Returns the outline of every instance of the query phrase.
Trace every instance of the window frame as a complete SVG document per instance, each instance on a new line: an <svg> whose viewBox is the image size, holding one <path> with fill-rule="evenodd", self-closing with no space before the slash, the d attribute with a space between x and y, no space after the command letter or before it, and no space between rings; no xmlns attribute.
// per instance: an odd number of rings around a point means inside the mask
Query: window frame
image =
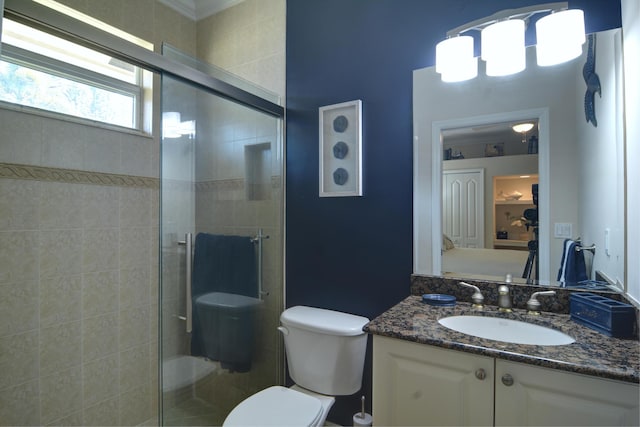
<svg viewBox="0 0 640 427"><path fill-rule="evenodd" d="M135 77L136 83L131 83L50 57L28 50L1 42L0 51L0 60L17 66L31 69L74 82L86 85L113 93L133 98L132 126L128 126L112 123L89 117L63 113L50 109L8 101L0 100L0 106L31 111L37 114L74 120L75 121L130 131L145 134L149 133L150 129L145 129L145 108L147 92L146 81L144 76L145 70L137 65L124 61L135 67ZM24 24L31 26L28 22L19 21ZM41 31L49 32L40 28L34 27Z"/></svg>

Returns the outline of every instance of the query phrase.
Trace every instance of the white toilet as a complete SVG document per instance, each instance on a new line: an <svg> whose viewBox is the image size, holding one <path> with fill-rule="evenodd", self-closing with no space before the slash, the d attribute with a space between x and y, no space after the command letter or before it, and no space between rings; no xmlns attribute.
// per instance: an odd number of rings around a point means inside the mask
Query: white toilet
<svg viewBox="0 0 640 427"><path fill-rule="evenodd" d="M370 319L359 316L330 310L301 306L295 306L284 311L280 317L281 325L278 329L283 333L290 376L297 384L289 388L278 386L270 387L255 394L246 399L233 409L224 422L223 426L323 426L336 395L350 395L356 393L361 387L367 339L367 334L361 330Z"/></svg>

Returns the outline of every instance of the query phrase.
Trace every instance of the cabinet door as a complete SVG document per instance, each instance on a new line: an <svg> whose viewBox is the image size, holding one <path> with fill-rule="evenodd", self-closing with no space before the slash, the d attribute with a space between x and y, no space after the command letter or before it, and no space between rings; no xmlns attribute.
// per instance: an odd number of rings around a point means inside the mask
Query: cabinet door
<svg viewBox="0 0 640 427"><path fill-rule="evenodd" d="M380 426L477 425L493 425L493 359L380 336L374 336L373 347L373 423Z"/></svg>
<svg viewBox="0 0 640 427"><path fill-rule="evenodd" d="M496 360L495 399L495 425L521 426L526 425L548 426L569 425L589 426L624 426L639 425L639 388L637 384L615 381L505 361Z"/></svg>

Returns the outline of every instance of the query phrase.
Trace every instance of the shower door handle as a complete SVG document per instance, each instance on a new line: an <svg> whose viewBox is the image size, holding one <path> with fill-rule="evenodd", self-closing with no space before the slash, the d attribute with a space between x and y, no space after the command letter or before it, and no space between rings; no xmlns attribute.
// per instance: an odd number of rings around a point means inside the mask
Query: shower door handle
<svg viewBox="0 0 640 427"><path fill-rule="evenodd" d="M179 241L178 244L185 246L185 268L186 274L185 281L186 317L179 316L179 318L186 321L186 332L191 334L192 328L192 296L191 292L192 270L192 254L193 246L192 233L185 233L185 241Z"/></svg>

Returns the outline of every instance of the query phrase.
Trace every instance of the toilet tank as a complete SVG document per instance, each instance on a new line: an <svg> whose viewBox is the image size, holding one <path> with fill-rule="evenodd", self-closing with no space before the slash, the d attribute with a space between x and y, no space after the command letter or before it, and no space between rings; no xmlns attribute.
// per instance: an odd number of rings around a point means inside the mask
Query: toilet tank
<svg viewBox="0 0 640 427"><path fill-rule="evenodd" d="M326 395L349 395L357 392L361 387L367 340L367 334L361 330L369 320L365 317L329 310L303 306L295 306L284 311L280 317L281 325L279 329L283 332L288 366L290 375L297 385L309 390Z"/></svg>

